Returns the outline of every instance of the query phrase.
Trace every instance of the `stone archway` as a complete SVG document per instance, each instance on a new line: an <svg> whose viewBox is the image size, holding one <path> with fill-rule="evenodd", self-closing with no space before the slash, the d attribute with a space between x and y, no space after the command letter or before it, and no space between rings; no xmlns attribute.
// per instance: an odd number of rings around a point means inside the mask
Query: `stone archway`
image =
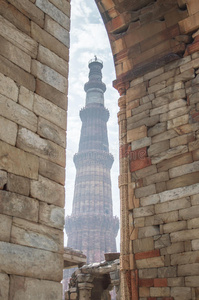
<svg viewBox="0 0 199 300"><path fill-rule="evenodd" d="M127 1L98 0L96 1L107 29L113 53L117 77L114 85L120 93L118 118L120 129L120 173L119 182L121 197L121 298L126 300L147 298L190 299L198 299L198 190L198 77L199 57L198 50L199 8L197 0L183 0L167 1L157 0ZM33 0L25 1L1 0L0 33L1 37L0 60L0 84L1 88L0 111L0 222L5 229L0 234L0 279L2 283L0 289L3 299L10 300L31 298L36 300L38 292L41 297L54 300L61 298L61 285L63 257L64 186L66 110L67 106L67 67L68 63L70 2L62 0Z"/></svg>

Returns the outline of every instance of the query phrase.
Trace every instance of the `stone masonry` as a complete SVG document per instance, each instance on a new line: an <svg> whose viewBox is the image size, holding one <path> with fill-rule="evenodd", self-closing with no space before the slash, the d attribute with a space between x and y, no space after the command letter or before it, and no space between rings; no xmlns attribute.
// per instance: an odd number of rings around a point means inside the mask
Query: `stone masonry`
<svg viewBox="0 0 199 300"><path fill-rule="evenodd" d="M122 300L199 300L199 217L198 213L199 175L198 165L199 155L199 124L199 0L96 0L100 12L107 30L112 49L116 72L115 86L120 93L118 118L120 134L120 173L119 180L121 203L121 244L120 267L120 292ZM0 299L7 300L28 299L61 299L61 285L63 262L64 185L67 75L68 49L69 45L70 3L66 0L0 0L0 188L0 222L3 229L0 233Z"/></svg>
<svg viewBox="0 0 199 300"><path fill-rule="evenodd" d="M0 0L0 7L0 223L1 227L0 236L0 300L23 300L28 299L53 300L62 299L62 287L61 283L63 271L63 242L64 208L65 204L64 197L66 133L67 85L69 43L70 5L69 1L43 0Z"/></svg>

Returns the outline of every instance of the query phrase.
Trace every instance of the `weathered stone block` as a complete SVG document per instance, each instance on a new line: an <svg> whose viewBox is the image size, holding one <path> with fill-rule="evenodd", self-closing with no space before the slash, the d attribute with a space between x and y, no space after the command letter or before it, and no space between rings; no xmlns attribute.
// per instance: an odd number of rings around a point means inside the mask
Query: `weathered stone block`
<svg viewBox="0 0 199 300"><path fill-rule="evenodd" d="M168 286L172 287L172 286L176 287L177 285L177 287L184 286L184 279L183 277L179 277L177 278L169 278L167 279L168 285Z"/></svg>
<svg viewBox="0 0 199 300"><path fill-rule="evenodd" d="M168 86L167 87L157 91L157 92L154 94L158 97L162 95L172 93L178 90L180 90L184 88L184 83L182 82L178 82L172 85Z"/></svg>
<svg viewBox="0 0 199 300"><path fill-rule="evenodd" d="M37 128L37 118L35 114L29 110L11 100L6 97L2 95L0 95L0 114L5 117L20 125L21 125L35 132L36 132ZM15 130L14 135L16 135L16 127ZM13 124L12 128L14 126Z"/></svg>
<svg viewBox="0 0 199 300"><path fill-rule="evenodd" d="M158 236L154 238L155 242L155 249L159 249L170 246L171 242L170 241L169 234L163 234L159 236L158 234Z"/></svg>
<svg viewBox="0 0 199 300"><path fill-rule="evenodd" d="M190 152L196 150L198 150L199 146L199 140L195 140L197 141L190 142L188 146L189 146L189 150Z"/></svg>
<svg viewBox="0 0 199 300"><path fill-rule="evenodd" d="M145 251L149 251L154 249L154 242L152 237L147 237L149 238L145 238L134 240L133 243L133 249L134 253L137 253Z"/></svg>
<svg viewBox="0 0 199 300"><path fill-rule="evenodd" d="M138 234L138 238L141 239L157 235L161 232L160 231L159 226L148 226L146 227L140 228Z"/></svg>
<svg viewBox="0 0 199 300"><path fill-rule="evenodd" d="M158 115L152 116L154 117L149 117L149 112L147 111L144 113L139 114L139 120L136 121L131 119L137 117L138 115L131 117L127 119L127 130L128 130L139 127L139 126L146 125L147 127L151 127L158 123L160 120L160 116ZM143 116L140 116L141 115Z"/></svg>
<svg viewBox="0 0 199 300"><path fill-rule="evenodd" d="M172 254L171 257L171 265L184 265L189 263L191 264L197 262L198 262L199 255L199 251L189 251L191 252L186 252L178 254Z"/></svg>
<svg viewBox="0 0 199 300"><path fill-rule="evenodd" d="M199 228L199 218L195 218L193 219L187 220L187 228L190 229L195 228Z"/></svg>
<svg viewBox="0 0 199 300"><path fill-rule="evenodd" d="M167 171L168 170L175 167L186 164L192 163L193 161L191 153L186 153L181 155L180 155L176 157L172 158L171 159L160 162L157 166L159 172Z"/></svg>
<svg viewBox="0 0 199 300"><path fill-rule="evenodd" d="M7 119L0 116L0 139L5 142L14 146L16 142L17 130L18 130L17 125L17 124Z"/></svg>
<svg viewBox="0 0 199 300"><path fill-rule="evenodd" d="M0 240L2 241L9 242L10 240L11 229L12 223L12 218L9 216L5 216L7 215L0 214L0 229L1 227L0 236ZM1 293L0 295L1 297Z"/></svg>
<svg viewBox="0 0 199 300"><path fill-rule="evenodd" d="M31 56L27 54L23 51L8 41L2 37L0 37L1 48L0 49L0 54L5 57L12 62L17 65L21 68L30 73L31 61Z"/></svg>
<svg viewBox="0 0 199 300"><path fill-rule="evenodd" d="M164 265L164 256L160 256L158 257L154 257L150 258L142 259L136 261L136 265L138 269L153 268L159 267L163 267Z"/></svg>
<svg viewBox="0 0 199 300"><path fill-rule="evenodd" d="M151 145L148 150L148 154L150 157L154 155L158 154L165 151L169 149L170 145L169 140L166 140L159 142Z"/></svg>
<svg viewBox="0 0 199 300"><path fill-rule="evenodd" d="M159 173L153 174L153 176L149 176L144 178L143 181L144 185L149 185L155 183L169 180L168 172L163 172Z"/></svg>
<svg viewBox="0 0 199 300"><path fill-rule="evenodd" d="M168 255L172 254L181 253L185 251L184 243L182 242L178 242L180 243L173 243L165 248L161 249L161 255L170 254Z"/></svg>
<svg viewBox="0 0 199 300"><path fill-rule="evenodd" d="M41 27L43 27L44 23L44 13L34 5L31 1L23 0L9 0L10 4L11 3L20 11L30 19L34 21L36 23Z"/></svg>
<svg viewBox="0 0 199 300"><path fill-rule="evenodd" d="M181 116L168 121L167 128L170 129L180 126L184 124L187 124L189 120L189 115L187 114L182 116Z"/></svg>
<svg viewBox="0 0 199 300"><path fill-rule="evenodd" d="M28 109L32 111L33 109L34 93L31 91L22 86L20 87L19 98L19 104L20 104Z"/></svg>
<svg viewBox="0 0 199 300"><path fill-rule="evenodd" d="M193 206L198 205L199 205L199 199L198 195L195 195L191 196L191 203Z"/></svg>
<svg viewBox="0 0 199 300"><path fill-rule="evenodd" d="M44 27L46 31L50 33L50 34L56 38L67 47L69 47L69 31L64 28L61 26L56 22L52 19L50 17L46 16L45 21L45 27Z"/></svg>
<svg viewBox="0 0 199 300"><path fill-rule="evenodd" d="M56 205L62 207L64 207L64 193L65 195L64 187L55 182L48 179L39 175L39 180L37 181L31 181L31 191L30 189L31 195L32 197L48 203Z"/></svg>
<svg viewBox="0 0 199 300"><path fill-rule="evenodd" d="M190 276L199 275L199 263L193 263L191 264L179 265L178 268L178 276Z"/></svg>
<svg viewBox="0 0 199 300"><path fill-rule="evenodd" d="M30 180L28 178L19 176L12 174L8 174L7 190L14 192L18 194L23 194L21 195L29 196L30 190Z"/></svg>
<svg viewBox="0 0 199 300"><path fill-rule="evenodd" d="M151 94L152 93L154 93L165 88L166 86L166 81L163 81L158 83L154 85L153 85L148 88L148 92Z"/></svg>
<svg viewBox="0 0 199 300"><path fill-rule="evenodd" d="M142 83L138 84L134 87L128 89L126 94L128 101L131 101L142 97L146 95L147 94L146 89L146 83Z"/></svg>
<svg viewBox="0 0 199 300"><path fill-rule="evenodd" d="M155 215L154 214L154 219L152 224L149 225L156 225L168 223L177 221L178 219L178 213L177 211L173 211L171 212L167 212ZM146 225L147 227L148 223L146 219L145 225Z"/></svg>
<svg viewBox="0 0 199 300"><path fill-rule="evenodd" d="M62 92L67 94L67 90L68 86L67 79L60 74L56 72L56 71L45 65L36 60L32 60L32 74L41 80L57 89Z"/></svg>
<svg viewBox="0 0 199 300"><path fill-rule="evenodd" d="M157 268L152 268L150 269L140 269L139 272L139 278L156 278L157 276Z"/></svg>
<svg viewBox="0 0 199 300"><path fill-rule="evenodd" d="M40 96L36 94L35 95L34 108L34 112L38 115L44 118L58 126L63 129L66 130L66 118L67 120L66 111L58 107L54 104Z"/></svg>
<svg viewBox="0 0 199 300"><path fill-rule="evenodd" d="M145 297L149 297L150 296L150 292L149 287L139 287L139 297L146 299L145 298Z"/></svg>
<svg viewBox="0 0 199 300"><path fill-rule="evenodd" d="M191 205L189 198L182 198L178 200L168 201L169 202L155 204L155 212L156 214L161 213L172 211L178 210L183 208L190 207Z"/></svg>
<svg viewBox="0 0 199 300"><path fill-rule="evenodd" d="M39 204L37 200L17 194L5 191L0 191L0 213L12 216L14 216L33 221L37 222L38 218Z"/></svg>
<svg viewBox="0 0 199 300"><path fill-rule="evenodd" d="M65 77L69 76L68 75L68 65L66 61L65 61L57 55L48 49L44 47L41 45L39 45L38 54L38 55L37 59L42 63L48 66L56 71Z"/></svg>
<svg viewBox="0 0 199 300"><path fill-rule="evenodd" d="M62 167L47 160L40 158L39 161L39 174L63 185L65 184L65 169Z"/></svg>
<svg viewBox="0 0 199 300"><path fill-rule="evenodd" d="M150 287L150 296L153 297L169 297L170 295L170 288L168 287Z"/></svg>
<svg viewBox="0 0 199 300"><path fill-rule="evenodd" d="M195 250L199 250L199 239L198 239L191 241L192 249Z"/></svg>
<svg viewBox="0 0 199 300"><path fill-rule="evenodd" d="M189 230L185 230L177 232L174 232L170 234L171 240L172 242L176 242L185 241L196 239L198 238L199 230L199 229L191 229Z"/></svg>
<svg viewBox="0 0 199 300"><path fill-rule="evenodd" d="M35 41L39 42L42 45L52 51L65 60L68 61L69 57L69 49L55 38L44 30L39 27L38 25L33 22L31 22L31 35Z"/></svg>
<svg viewBox="0 0 199 300"><path fill-rule="evenodd" d="M10 286L10 295L11 299L16 300L26 300L24 299L34 300L38 298L42 300L54 300L61 299L62 297L62 287L61 283L50 281L44 280L40 280L26 277L11 275Z"/></svg>
<svg viewBox="0 0 199 300"><path fill-rule="evenodd" d="M43 12L52 17L55 21L68 30L69 30L70 26L70 21L68 17L60 10L55 6L47 0L36 0L36 6L40 8Z"/></svg>
<svg viewBox="0 0 199 300"><path fill-rule="evenodd" d="M42 202L40 203L39 218L39 222L48 226L60 229L64 229L63 228L65 222L64 217L64 209L57 206L51 205Z"/></svg>
<svg viewBox="0 0 199 300"><path fill-rule="evenodd" d="M183 220L191 219L199 217L199 211L198 207L193 206L188 208L182 209L180 209L179 212L179 217Z"/></svg>
<svg viewBox="0 0 199 300"><path fill-rule="evenodd" d="M12 244L10 243L0 242L0 271L9 274L15 274L28 277L35 277L41 279L45 279L59 282L62 280L63 266L63 255L39 249L18 245Z"/></svg>
<svg viewBox="0 0 199 300"><path fill-rule="evenodd" d="M19 29L23 32L29 35L30 35L30 20L20 12L12 5L9 4L6 0L2 0L1 3L0 12L2 16L3 17L8 20ZM14 19L13 17L14 15Z"/></svg>
<svg viewBox="0 0 199 300"><path fill-rule="evenodd" d="M8 275L6 274L0 273L0 300L8 300L9 298L9 284L10 280Z"/></svg>
<svg viewBox="0 0 199 300"><path fill-rule="evenodd" d="M142 126L141 126L137 128L130 130L127 131L127 143L131 143L130 142L145 138L146 136L147 138L147 129L145 125L144 125Z"/></svg>
<svg viewBox="0 0 199 300"><path fill-rule="evenodd" d="M17 147L18 147L28 152L33 153L38 156L47 159L60 165L64 167L65 165L65 152L64 148L61 147L50 141L41 138L36 134L22 127L19 131L17 141Z"/></svg>
<svg viewBox="0 0 199 300"><path fill-rule="evenodd" d="M54 124L40 117L39 116L38 125L38 134L43 137L48 139L65 148L66 146L66 131L62 129Z"/></svg>
<svg viewBox="0 0 199 300"><path fill-rule="evenodd" d="M16 102L17 102L18 96L18 88L16 84L13 80L8 77L4 76L1 72L0 75L0 88L1 94L2 94L7 97L11 99Z"/></svg>
<svg viewBox="0 0 199 300"><path fill-rule="evenodd" d="M154 126L148 130L148 136L151 137L157 135L166 131L167 130L167 126L166 122L162 123L159 123Z"/></svg>
<svg viewBox="0 0 199 300"><path fill-rule="evenodd" d="M189 277L185 277L185 285L188 287L198 287L199 285L199 276L187 276Z"/></svg>
<svg viewBox="0 0 199 300"><path fill-rule="evenodd" d="M154 143L161 142L167 140L168 140L177 136L179 135L174 131L176 130L168 130L164 132L156 135L153 137L152 138L152 144Z"/></svg>
<svg viewBox="0 0 199 300"><path fill-rule="evenodd" d="M132 109L132 115L135 115L143 112L144 111L152 108L152 106L151 102L147 102L147 103L141 105L141 104L137 107Z"/></svg>
<svg viewBox="0 0 199 300"><path fill-rule="evenodd" d="M4 187L7 183L7 172L3 171L0 170L0 189L3 189Z"/></svg>
<svg viewBox="0 0 199 300"><path fill-rule="evenodd" d="M154 77L156 78L152 78L149 83L150 86L154 85L160 82L171 78L172 77L177 76L175 75L179 74L179 70L174 69L174 71L172 68L172 70L165 72L165 71L160 74L161 75Z"/></svg>
<svg viewBox="0 0 199 300"><path fill-rule="evenodd" d="M146 175L146 177L154 174L157 173L157 169L156 166L149 166L145 168L140 170L136 171L135 172L132 176L134 176L135 179L139 179L145 177Z"/></svg>
<svg viewBox="0 0 199 300"><path fill-rule="evenodd" d="M154 184L152 184L150 185L145 187L137 188L136 187L135 194L136 198L139 198L148 196L154 194L156 194L156 189Z"/></svg>
<svg viewBox="0 0 199 300"><path fill-rule="evenodd" d="M70 2L63 0L48 0L54 5L66 15L69 17L70 17Z"/></svg>
<svg viewBox="0 0 199 300"><path fill-rule="evenodd" d="M28 73L10 61L4 57L0 55L1 72L5 75L11 78L19 84L24 86L30 90L33 91L35 90L35 79L33 75Z"/></svg>
<svg viewBox="0 0 199 300"><path fill-rule="evenodd" d="M14 174L34 179L37 179L38 177L39 161L37 156L27 153L23 151L0 141L0 169L3 169Z"/></svg>
<svg viewBox="0 0 199 300"><path fill-rule="evenodd" d="M170 146L171 148L181 145L185 145L195 140L195 133L191 133L189 134L184 135L177 137L176 137L170 140Z"/></svg>
<svg viewBox="0 0 199 300"><path fill-rule="evenodd" d="M42 249L50 251L55 252L63 253L63 232L60 230L55 229L48 227L44 225L33 223L22 219L14 218L13 217L13 221L11 235L11 242L15 244L25 245L25 246Z"/></svg>
<svg viewBox="0 0 199 300"><path fill-rule="evenodd" d="M153 195L141 198L140 200L140 204L141 206L145 206L155 204L159 202L159 198L158 194L155 194Z"/></svg>
<svg viewBox="0 0 199 300"><path fill-rule="evenodd" d="M159 154L153 156L151 160L152 162L152 164L156 164L162 162L164 160L166 160L172 158L181 154L184 153L188 152L188 147L185 145L181 145L183 146L179 146L168 150Z"/></svg>
<svg viewBox="0 0 199 300"><path fill-rule="evenodd" d="M160 198L160 202L163 202L178 199L185 197L189 197L189 196L197 194L199 191L199 184L195 184L188 186L174 189L169 191L166 191L159 194Z"/></svg>
<svg viewBox="0 0 199 300"><path fill-rule="evenodd" d="M175 300L188 300L192 299L191 288L187 287L171 287L171 296L174 297Z"/></svg>
<svg viewBox="0 0 199 300"><path fill-rule="evenodd" d="M175 277L177 276L177 271L175 266L171 266L173 267L168 267L158 268L158 277L162 278Z"/></svg>
<svg viewBox="0 0 199 300"><path fill-rule="evenodd" d="M35 58L37 54L37 42L33 39L19 30L11 23L5 19L1 16L0 17L0 33L4 38L12 43L26 53L32 57Z"/></svg>
<svg viewBox="0 0 199 300"><path fill-rule="evenodd" d="M56 89L49 85L37 79L36 82L36 93L44 98L48 99L49 100L57 106L65 110L67 110L67 95L60 92Z"/></svg>
<svg viewBox="0 0 199 300"><path fill-rule="evenodd" d="M151 109L150 112L150 116L152 116L160 114L167 113L169 109L169 108L168 104L165 104L165 105L155 108Z"/></svg>
<svg viewBox="0 0 199 300"><path fill-rule="evenodd" d="M142 217L147 216L153 215L154 213L154 207L153 205L149 205L145 207L134 208L133 213L134 218Z"/></svg>
<svg viewBox="0 0 199 300"><path fill-rule="evenodd" d="M163 225L163 232L166 233L176 232L181 230L185 230L186 228L186 221L177 221L179 222L174 222L166 224Z"/></svg>

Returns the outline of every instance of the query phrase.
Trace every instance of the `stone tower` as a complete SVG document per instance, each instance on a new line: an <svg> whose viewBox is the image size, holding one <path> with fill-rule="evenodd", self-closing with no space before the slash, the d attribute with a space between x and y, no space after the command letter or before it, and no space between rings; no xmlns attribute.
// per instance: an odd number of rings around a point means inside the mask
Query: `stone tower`
<svg viewBox="0 0 199 300"><path fill-rule="evenodd" d="M96 58L89 62L89 81L85 84L84 89L86 93L86 105L80 112L80 117L82 122L82 126L78 152L74 157L74 161L76 169L76 178L72 212L71 216L66 218L66 232L68 236L68 245L66 246L81 250L86 254L88 263L98 262L104 260L104 253L109 252L116 252L116 237L119 226L118 218L113 216L110 171L113 163L113 157L109 152L109 146L107 132L107 122L109 118L109 112L104 106L104 94L106 87L102 80L102 75L101 71L103 67L103 62Z"/></svg>

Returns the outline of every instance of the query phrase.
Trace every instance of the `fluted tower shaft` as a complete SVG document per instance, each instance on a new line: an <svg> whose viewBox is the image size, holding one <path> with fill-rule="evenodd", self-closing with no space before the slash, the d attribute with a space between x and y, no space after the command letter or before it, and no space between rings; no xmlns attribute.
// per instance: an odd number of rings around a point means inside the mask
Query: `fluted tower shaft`
<svg viewBox="0 0 199 300"><path fill-rule="evenodd" d="M81 133L78 152L74 157L74 161L76 168L76 174L75 187L72 212L71 216L66 218L66 230L68 237L68 247L76 248L83 251L87 256L87 262L90 263L104 260L104 252L116 252L116 236L118 231L119 223L117 218L113 217L112 198L110 172L113 162L113 157L109 152L109 147L107 131L107 122L109 118L109 112L104 106L104 94L106 87L102 80L102 75L101 70L103 66L102 62L96 59L89 63L90 72L89 75L89 80L84 87L86 94L86 105L80 112L80 116L82 123Z"/></svg>

